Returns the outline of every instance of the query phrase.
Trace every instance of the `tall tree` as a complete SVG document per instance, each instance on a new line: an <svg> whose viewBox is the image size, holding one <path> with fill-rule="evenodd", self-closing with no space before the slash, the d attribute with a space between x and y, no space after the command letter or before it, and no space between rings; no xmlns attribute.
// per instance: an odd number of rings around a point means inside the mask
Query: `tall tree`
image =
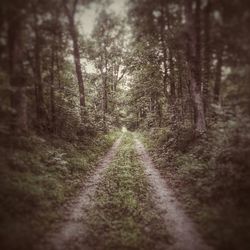
<svg viewBox="0 0 250 250"><path fill-rule="evenodd" d="M190 90L193 103L194 111L195 130L199 134L203 134L206 130L206 125L204 107L204 103L202 95L200 77L200 67L197 52L199 53L199 46L200 46L197 42L197 31L195 28L195 20L193 12L192 5L193 1L190 0L185 1L186 25L187 49L188 74L189 79L190 83ZM199 8L199 5L196 5L196 9Z"/></svg>
<svg viewBox="0 0 250 250"><path fill-rule="evenodd" d="M41 69L42 65L41 65L42 41L42 32L38 22L39 17L39 9L37 8L41 7L39 3L35 1L32 6L33 16L33 28L35 37L34 40L34 66L35 86L36 110L37 122L41 129L45 127L45 124L44 124L46 112L45 113L44 93L44 89L42 75Z"/></svg>
<svg viewBox="0 0 250 250"><path fill-rule="evenodd" d="M95 61L95 66L98 71L100 75L101 86L102 105L101 103L102 113L102 118L103 126L106 131L107 128L107 114L111 111L109 106L111 101L111 93L117 90L117 85L122 79L126 71L123 64L123 42L124 28L121 22L117 16L112 13L108 13L104 8L98 17L98 19L92 35L93 42L93 46L91 56Z"/></svg>
<svg viewBox="0 0 250 250"><path fill-rule="evenodd" d="M214 102L218 104L220 99L221 85L222 66L223 62L223 51L224 49L222 44L219 44L216 51L217 63L216 61L215 76L215 80L213 92L214 96Z"/></svg>
<svg viewBox="0 0 250 250"><path fill-rule="evenodd" d="M208 111L208 107L210 103L210 91L211 91L209 86L211 70L211 34L210 36L211 28L211 0L208 0L206 5L204 9L204 22L203 20L204 26L204 57L203 55L204 59L203 67L204 65L203 85L204 109L205 108L206 113Z"/></svg>
<svg viewBox="0 0 250 250"><path fill-rule="evenodd" d="M8 36L7 44L8 48L9 72L10 85L12 86L11 102L11 106L14 111L12 125L13 131L16 133L24 133L28 131L27 103L26 86L27 88L27 75L24 69L23 61L24 59L24 27L25 13L22 5L19 1L14 4L10 4L7 12Z"/></svg>
<svg viewBox="0 0 250 250"><path fill-rule="evenodd" d="M78 0L74 0L72 5L70 9L70 7L66 0L63 0L63 5L65 12L66 15L68 19L68 24L69 30L73 44L73 52L75 67L78 83L80 99L80 105L81 113L82 117L84 113L84 109L86 105L85 100L85 91L83 77L81 66L80 53L77 28L75 21L75 16Z"/></svg>

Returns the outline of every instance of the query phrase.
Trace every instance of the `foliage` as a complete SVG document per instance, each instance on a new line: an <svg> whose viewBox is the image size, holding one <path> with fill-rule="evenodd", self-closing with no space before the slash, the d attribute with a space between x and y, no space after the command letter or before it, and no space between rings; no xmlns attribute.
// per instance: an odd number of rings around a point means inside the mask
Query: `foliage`
<svg viewBox="0 0 250 250"><path fill-rule="evenodd" d="M110 147L117 135L116 133L105 135L100 135L82 142L81 141L72 143L58 138L42 138L37 136L27 137L12 137L5 146L1 146L0 189L1 189L0 198L1 207L0 212L1 227L0 234L1 249L33 249L34 245L54 221L59 220L61 215L60 208L67 200L74 196L84 179L94 167L97 161L106 151Z"/></svg>
<svg viewBox="0 0 250 250"><path fill-rule="evenodd" d="M248 119L238 114L237 116L231 116L225 121L220 120L212 127L209 133L206 137L194 140L194 136L191 130L182 126L175 129L152 129L150 135L146 141L154 156L154 159L172 186L176 190L187 209L194 217L201 227L201 231L208 240L219 249L248 249L249 243L249 225L250 227L249 214L250 204L248 200L248 196L250 189L250 184L249 180L250 174L249 167L250 161L249 156L250 150L249 123ZM226 112L221 114L221 118L226 114Z"/></svg>
<svg viewBox="0 0 250 250"><path fill-rule="evenodd" d="M249 192L250 118L250 66L250 38L249 34L250 8L249 1L177 0L128 0L128 19L121 18L110 10L110 1L96 1L99 11L91 37L82 36L77 17L93 1L73 1L3 0L0 4L0 133L0 153L3 158L1 165L0 200L2 204L0 218L3 225L0 231L2 244L20 244L20 248L27 249L58 216L56 210L79 186L80 181L91 169L92 163L110 144L114 138L103 134L122 125L131 130L140 129L149 136L148 142L156 155L155 159L190 211L194 213L206 237L220 249L244 249L249 242L249 202L247 196ZM146 194L148 188L136 157L127 147L132 142L126 137L127 145L119 151L119 156L111 167L96 197L99 206L92 212L94 227L98 233L103 229L95 225L95 219L99 218L97 213L114 221L107 237L116 235L121 244L133 247L151 247L151 238L144 240L142 233L149 234L138 219L152 223L151 237L155 236L154 229L161 231L156 225L159 220L150 210L151 203ZM108 211L110 203L120 217L115 219ZM125 189L116 194L120 182L124 184ZM127 214L123 221L120 204ZM34 240L30 235L31 229L35 231ZM109 225L102 217L103 226ZM115 191L109 195L109 189ZM142 214L135 210L134 205Z"/></svg>

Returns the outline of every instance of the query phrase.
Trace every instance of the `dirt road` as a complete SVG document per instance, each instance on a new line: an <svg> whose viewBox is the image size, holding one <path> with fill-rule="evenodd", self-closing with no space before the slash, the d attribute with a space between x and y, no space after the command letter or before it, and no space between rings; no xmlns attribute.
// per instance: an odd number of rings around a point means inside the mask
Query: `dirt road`
<svg viewBox="0 0 250 250"><path fill-rule="evenodd" d="M133 249L148 249L146 245L142 246L139 242L143 242L143 234L147 234L147 238L152 236L149 242L157 249L176 250L210 250L212 249L204 242L191 219L187 216L182 207L175 197L174 193L168 186L166 182L154 165L149 155L141 142L130 133L126 131L114 144L108 153L100 162L93 173L83 185L80 195L68 204L63 212L64 220L53 227L41 243L38 249L64 250L73 249L85 250L100 249L107 249L107 242L112 247L112 241L116 241L115 249L130 249L134 245ZM91 239L91 232L95 232L98 228L105 231L102 238L97 236L100 240L95 247L88 245L87 240ZM95 216L101 216L94 222L101 225L89 230L89 211L95 209ZM158 220L162 221L163 227L154 229L154 224L157 219L153 219L155 214L158 216ZM144 221L151 212L152 219L145 225ZM136 182L141 183L136 191L136 185L130 182ZM163 240L161 246L158 245L160 239ZM105 223L110 227L105 229ZM129 220L129 230L127 229ZM146 193L141 196L144 191ZM140 212L136 211L140 208ZM106 218L110 218L108 222Z"/></svg>
<svg viewBox="0 0 250 250"><path fill-rule="evenodd" d="M104 173L113 159L116 154L120 144L122 140L122 135L114 144L107 154L105 156L99 163L94 172L83 185L82 189L79 194L74 200L67 204L63 212L64 214L64 221L54 226L54 227L45 237L42 241L38 248L39 249L48 250L46 249L57 250L65 250L82 248L84 244L84 239L86 228L86 220L87 220L85 211L92 205L93 201L93 196L95 193L96 188L100 181Z"/></svg>
<svg viewBox="0 0 250 250"><path fill-rule="evenodd" d="M148 180L152 188L152 196L155 202L156 206L160 212L169 231L174 239L174 244L168 249L175 250L211 250L211 248L206 245L197 231L194 224L191 220L185 213L180 204L175 197L173 191L168 187L166 182L160 175L159 171L155 168L151 159L143 145L138 139L135 139L136 149L139 156L141 160L142 164L145 168L146 173L148 177Z"/></svg>

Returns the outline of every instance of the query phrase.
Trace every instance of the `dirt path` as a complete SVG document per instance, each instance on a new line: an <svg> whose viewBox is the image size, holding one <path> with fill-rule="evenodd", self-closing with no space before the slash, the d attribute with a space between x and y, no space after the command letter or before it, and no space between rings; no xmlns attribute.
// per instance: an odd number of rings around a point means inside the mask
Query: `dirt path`
<svg viewBox="0 0 250 250"><path fill-rule="evenodd" d="M167 185L164 179L160 175L159 171L155 168L151 159L144 147L142 143L137 139L135 139L136 149L140 159L145 167L145 170L148 177L148 180L151 186L156 206L161 212L169 232L173 237L175 241L169 249L174 250L210 250L213 249L206 245L197 231L194 225L188 216L187 216L171 190Z"/></svg>
<svg viewBox="0 0 250 250"><path fill-rule="evenodd" d="M51 231L39 245L38 249L47 249L59 250L80 249L84 250L88 248L82 246L84 240L84 235L86 231L86 223L84 223L87 218L86 212L88 208L92 205L93 201L93 197L97 186L101 180L101 178L116 154L122 139L122 135L113 145L112 147L106 155L100 162L96 168L94 172L88 179L85 183L78 197L67 205L64 212L64 221L55 226Z"/></svg>

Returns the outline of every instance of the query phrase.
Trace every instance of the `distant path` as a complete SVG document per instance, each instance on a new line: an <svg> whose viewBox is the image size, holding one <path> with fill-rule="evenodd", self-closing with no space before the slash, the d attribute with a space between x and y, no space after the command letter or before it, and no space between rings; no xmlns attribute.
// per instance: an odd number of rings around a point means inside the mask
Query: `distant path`
<svg viewBox="0 0 250 250"><path fill-rule="evenodd" d="M64 221L60 222L46 237L41 243L38 247L38 249L49 250L47 249L60 250L79 249L86 250L82 246L84 239L84 235L86 231L86 223L84 223L87 218L86 212L93 202L93 197L97 186L101 180L101 178L116 154L122 139L122 135L120 138L116 140L112 147L106 155L101 161L96 168L93 173L88 179L83 186L81 191L79 195L75 200L70 202L67 206L64 217Z"/></svg>
<svg viewBox="0 0 250 250"><path fill-rule="evenodd" d="M135 139L136 149L143 166L145 167L145 171L148 178L149 183L153 190L153 199L157 207L161 211L161 215L164 220L169 232L173 237L175 242L167 250L209 250L213 249L206 245L197 231L194 225L188 216L187 216L171 190L167 185L165 180L161 177L159 171L155 168L151 159L143 145L138 139Z"/></svg>

